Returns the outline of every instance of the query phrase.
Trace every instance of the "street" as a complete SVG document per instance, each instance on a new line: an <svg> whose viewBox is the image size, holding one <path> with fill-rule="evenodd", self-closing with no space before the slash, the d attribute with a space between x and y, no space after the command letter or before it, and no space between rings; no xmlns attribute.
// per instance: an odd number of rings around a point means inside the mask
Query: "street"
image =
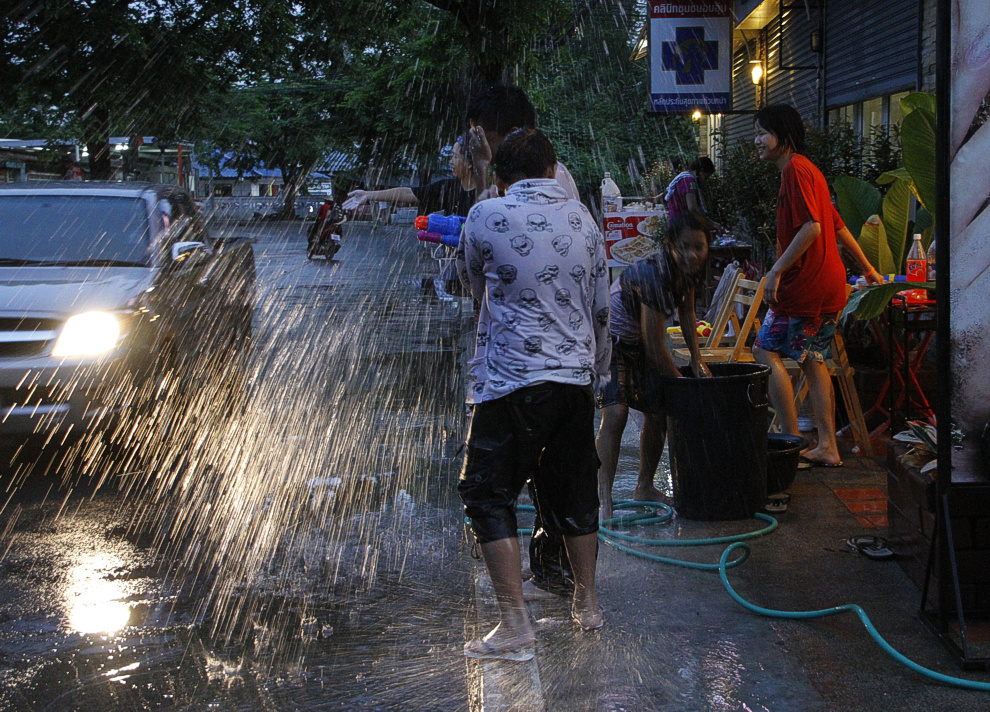
<svg viewBox="0 0 990 712"><path fill-rule="evenodd" d="M214 225L214 233L254 237L259 275L253 347L240 408L212 408L196 399L190 413L175 412L139 455L108 471L82 452L71 463L27 449L5 454L5 502L0 518L0 710L347 710L613 712L971 710L986 709L986 693L956 689L925 678L886 656L852 615L786 622L749 613L726 596L716 573L657 563L602 545L598 557L598 586L607 621L601 632L583 633L571 624L565 598L531 602L529 611L537 634L537 658L527 663L464 661L462 645L493 627L498 615L482 563L473 560L455 487L465 420L458 357L471 340L469 305L423 292L437 265L408 226L345 225L344 245L333 262L307 261L302 223L255 222ZM743 598L773 609L803 611L860 603L887 641L910 659L946 675L985 681L986 672L963 672L917 618L918 590L894 561L871 561L845 548L845 538L868 531L837 493L880 491L886 472L874 459L848 457L845 469L799 471L777 532L752 541L752 558L727 574ZM676 518L668 526L631 528L637 536L692 540L748 532L764 525L753 520L705 522ZM627 498L637 479L638 427L625 430L614 492ZM712 563L723 546L658 551L663 556ZM665 459L656 484L669 492L670 472Z"/></svg>
<svg viewBox="0 0 990 712"><path fill-rule="evenodd" d="M462 408L455 364L459 319L458 304L422 294L421 281L436 265L408 228L347 225L343 247L334 262L306 261L303 223L231 223L214 226L213 233L254 236L258 270L258 294L245 411L228 418L201 411L174 423L136 470L113 474L97 489L102 473L77 473L56 465L7 469L0 574L0 708L7 710L259 709L403 709L413 698L421 710L468 709L463 658L458 655L470 590L451 461L460 441ZM21 451L15 459L22 464L38 453Z"/></svg>

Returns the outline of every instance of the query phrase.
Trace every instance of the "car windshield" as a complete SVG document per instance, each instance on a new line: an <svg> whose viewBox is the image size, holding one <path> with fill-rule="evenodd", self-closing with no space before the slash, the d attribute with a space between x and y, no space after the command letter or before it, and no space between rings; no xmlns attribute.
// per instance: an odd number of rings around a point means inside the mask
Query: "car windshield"
<svg viewBox="0 0 990 712"><path fill-rule="evenodd" d="M56 265L107 266L124 265L145 266L149 265L149 227L146 203L142 198L86 195L8 195L0 197L0 266L23 265Z"/></svg>

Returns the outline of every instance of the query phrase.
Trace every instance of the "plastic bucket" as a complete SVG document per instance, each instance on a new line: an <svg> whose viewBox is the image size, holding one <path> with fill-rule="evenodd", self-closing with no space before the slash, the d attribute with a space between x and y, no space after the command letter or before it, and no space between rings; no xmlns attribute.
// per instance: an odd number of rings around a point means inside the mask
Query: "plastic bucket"
<svg viewBox="0 0 990 712"><path fill-rule="evenodd" d="M808 441L803 437L784 434L770 433L767 437L767 494L773 494L784 492L793 482L797 473L801 450L808 446Z"/></svg>
<svg viewBox="0 0 990 712"><path fill-rule="evenodd" d="M688 519L714 521L749 518L763 508L767 495L767 444L768 410L767 386L769 367L753 363L709 364L713 378L663 378L666 403L667 427L674 505L678 515ZM691 371L686 367L680 370L688 376Z"/></svg>

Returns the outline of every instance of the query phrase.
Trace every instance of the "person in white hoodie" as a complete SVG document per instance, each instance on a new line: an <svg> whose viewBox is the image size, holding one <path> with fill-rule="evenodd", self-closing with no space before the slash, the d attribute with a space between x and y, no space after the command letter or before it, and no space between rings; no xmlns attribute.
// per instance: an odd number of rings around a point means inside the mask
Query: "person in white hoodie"
<svg viewBox="0 0 990 712"><path fill-rule="evenodd" d="M494 84L485 88L473 97L468 107L467 118L470 128L467 134L467 145L472 157L471 167L479 201L496 196L497 185L490 182L490 165L494 152L508 133L524 127L537 128L537 118L535 108L526 93L519 87L507 84ZM546 524L541 511L537 508L534 519L533 532L529 541L529 561L530 575L522 586L527 600L551 598L555 595L570 597L573 592L573 575L561 534ZM568 198L577 201L581 200L575 182L567 169L560 161L556 161L553 176ZM535 499L531 485L530 496Z"/></svg>
<svg viewBox="0 0 990 712"><path fill-rule="evenodd" d="M601 232L583 204L570 199L554 177L557 161L552 145L539 130L527 128L510 133L496 151L494 166L497 184L504 196L480 202L471 209L462 233L457 260L459 277L480 305L475 356L469 361L469 402L474 407L458 489L493 582L502 620L486 637L468 642L464 649L467 657L524 660L532 658L535 636L525 607L515 509L517 498L528 477L532 479L536 502L544 518L563 536L575 581L570 616L583 631L601 627L604 619L595 591L598 518L597 467L594 426L594 390L608 381L610 360L608 271Z"/></svg>

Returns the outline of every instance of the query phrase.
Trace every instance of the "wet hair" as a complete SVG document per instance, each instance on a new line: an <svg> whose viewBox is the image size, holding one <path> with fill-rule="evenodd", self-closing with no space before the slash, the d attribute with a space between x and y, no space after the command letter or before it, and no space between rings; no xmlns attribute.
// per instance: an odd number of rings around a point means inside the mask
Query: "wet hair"
<svg viewBox="0 0 990 712"><path fill-rule="evenodd" d="M707 238L711 238L711 224L702 214L696 211L686 211L677 214L668 220L664 244L670 249L670 246L679 240L679 236L684 232L690 230L700 230L704 232Z"/></svg>
<svg viewBox="0 0 990 712"><path fill-rule="evenodd" d="M539 129L528 128L518 129L508 134L498 147L493 160L493 167L496 177L501 181L508 184L519 180L533 178L544 178L550 166L556 166L557 160L553 145Z"/></svg>
<svg viewBox="0 0 990 712"><path fill-rule="evenodd" d="M708 175L713 175L715 172L715 166L709 157L701 156L690 164L689 169L690 170L700 174L704 173Z"/></svg>
<svg viewBox="0 0 990 712"><path fill-rule="evenodd" d="M776 137L779 142L790 147L795 153L803 153L805 148L805 125L799 113L792 106L784 104L776 104L767 106L757 111L754 120L754 126L757 122L762 128Z"/></svg>
<svg viewBox="0 0 990 712"><path fill-rule="evenodd" d="M485 128L503 136L518 128L536 126L536 115L535 108L525 92L515 85L495 84L488 87L473 98L469 106L467 116L468 122Z"/></svg>

